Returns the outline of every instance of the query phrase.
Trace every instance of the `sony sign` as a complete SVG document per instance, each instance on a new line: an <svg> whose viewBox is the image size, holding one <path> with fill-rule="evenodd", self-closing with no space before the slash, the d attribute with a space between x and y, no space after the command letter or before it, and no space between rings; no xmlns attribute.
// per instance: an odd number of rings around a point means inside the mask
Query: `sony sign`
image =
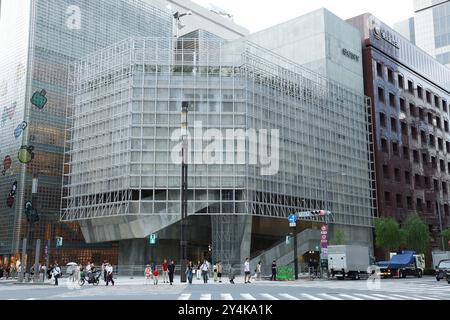
<svg viewBox="0 0 450 320"><path fill-rule="evenodd" d="M378 40L381 40L382 39L387 42L393 46L398 49L400 49L399 43L393 34L390 32L381 28L381 27L376 26L373 28L373 32L375 36Z"/></svg>
<svg viewBox="0 0 450 320"><path fill-rule="evenodd" d="M359 62L360 58L358 55L344 48L342 50L342 54L347 57L357 62Z"/></svg>

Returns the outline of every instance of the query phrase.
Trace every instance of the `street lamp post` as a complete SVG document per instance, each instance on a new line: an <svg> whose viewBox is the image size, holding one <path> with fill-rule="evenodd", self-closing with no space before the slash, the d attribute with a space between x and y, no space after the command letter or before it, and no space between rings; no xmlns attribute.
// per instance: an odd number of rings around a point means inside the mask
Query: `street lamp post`
<svg viewBox="0 0 450 320"><path fill-rule="evenodd" d="M187 263L187 241L186 237L187 233L187 220L188 216L187 209L187 201L188 179L188 114L189 102L182 102L182 154L181 193L181 227L180 248L180 252L181 278L181 282L186 284L186 274L184 271L186 267Z"/></svg>
<svg viewBox="0 0 450 320"><path fill-rule="evenodd" d="M442 237L443 229L442 219L440 207L441 197L441 188L442 182L441 178L439 178L439 182L437 200L436 204L437 206L437 211L439 219L440 229L440 236L441 240L442 250L445 251L445 243L443 235Z"/></svg>

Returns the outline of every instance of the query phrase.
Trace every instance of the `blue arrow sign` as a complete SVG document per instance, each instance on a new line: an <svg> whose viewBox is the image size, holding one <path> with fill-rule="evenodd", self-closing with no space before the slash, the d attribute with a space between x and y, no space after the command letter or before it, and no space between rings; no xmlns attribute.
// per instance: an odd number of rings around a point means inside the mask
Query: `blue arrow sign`
<svg viewBox="0 0 450 320"><path fill-rule="evenodd" d="M289 222L290 223L296 223L297 219L297 218L295 214L291 214L291 216L290 214L288 218Z"/></svg>

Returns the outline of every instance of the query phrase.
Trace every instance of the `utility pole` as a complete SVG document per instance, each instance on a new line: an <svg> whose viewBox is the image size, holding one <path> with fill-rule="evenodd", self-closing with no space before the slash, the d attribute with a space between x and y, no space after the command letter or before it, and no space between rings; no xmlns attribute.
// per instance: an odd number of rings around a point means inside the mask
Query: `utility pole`
<svg viewBox="0 0 450 320"><path fill-rule="evenodd" d="M188 114L189 102L182 102L182 168L181 179L182 183L181 190L181 226L180 249L181 282L185 284L187 280L186 273L183 271L186 269L187 261L187 232L188 214L187 209L188 173Z"/></svg>
<svg viewBox="0 0 450 320"><path fill-rule="evenodd" d="M445 243L443 235L442 237L443 229L442 219L440 207L441 196L441 192L442 182L441 178L439 178L439 182L437 200L436 204L437 206L437 211L439 219L440 229L440 234L442 249L442 251L445 251Z"/></svg>
<svg viewBox="0 0 450 320"><path fill-rule="evenodd" d="M294 242L294 274L295 280L298 280L298 275L299 271L298 264L298 253L297 234L297 218L295 214L291 214L288 219L289 221L289 225L291 229L291 235Z"/></svg>

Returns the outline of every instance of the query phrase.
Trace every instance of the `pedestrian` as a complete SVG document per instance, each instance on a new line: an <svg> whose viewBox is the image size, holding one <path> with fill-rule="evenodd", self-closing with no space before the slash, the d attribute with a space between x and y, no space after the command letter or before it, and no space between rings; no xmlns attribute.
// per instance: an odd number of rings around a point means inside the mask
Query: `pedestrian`
<svg viewBox="0 0 450 320"><path fill-rule="evenodd" d="M42 282L45 282L45 277L47 270L47 268L45 264L43 264L40 269L40 272L42 276Z"/></svg>
<svg viewBox="0 0 450 320"><path fill-rule="evenodd" d="M217 276L220 284L221 282L222 284L222 274L223 268L222 263L219 259L219 262L217 264Z"/></svg>
<svg viewBox="0 0 450 320"><path fill-rule="evenodd" d="M261 265L261 261L258 262L255 272L256 270L256 279L260 281L262 280L261 277L261 271L262 267Z"/></svg>
<svg viewBox="0 0 450 320"><path fill-rule="evenodd" d="M250 283L251 276L250 267L249 258L246 258L245 262L244 263L244 273L245 277L244 278L245 284Z"/></svg>
<svg viewBox="0 0 450 320"><path fill-rule="evenodd" d="M271 279L271 281L276 281L277 273L277 267L276 260L273 260L271 268L272 272Z"/></svg>
<svg viewBox="0 0 450 320"><path fill-rule="evenodd" d="M61 274L61 270L58 264L56 262L53 269L53 276L55 280L55 286L58 286L58 280Z"/></svg>
<svg viewBox="0 0 450 320"><path fill-rule="evenodd" d="M153 272L153 284L156 285L158 284L158 279L159 273L156 265L155 268Z"/></svg>
<svg viewBox="0 0 450 320"><path fill-rule="evenodd" d="M197 276L197 280L200 280L201 278L201 263L199 260L197 264L196 274Z"/></svg>
<svg viewBox="0 0 450 320"><path fill-rule="evenodd" d="M168 283L168 264L166 259L164 259L162 265L162 271L163 283Z"/></svg>
<svg viewBox="0 0 450 320"><path fill-rule="evenodd" d="M168 273L170 285L174 284L173 283L174 276L175 270L175 264L173 260L171 260L169 265L168 266Z"/></svg>
<svg viewBox="0 0 450 320"><path fill-rule="evenodd" d="M102 264L101 269L103 277L104 282L106 282L107 274L106 269L107 265L107 261L105 260Z"/></svg>
<svg viewBox="0 0 450 320"><path fill-rule="evenodd" d="M213 274L214 282L216 283L218 280L217 266L217 262L216 262L213 267Z"/></svg>
<svg viewBox="0 0 450 320"><path fill-rule="evenodd" d="M229 280L231 284L235 284L234 281L235 278L234 271L233 267L232 267L230 263L229 274Z"/></svg>
<svg viewBox="0 0 450 320"><path fill-rule="evenodd" d="M115 284L113 277L113 269L112 265L108 263L106 267L107 277L106 286L108 286L110 281L111 282L113 287Z"/></svg>
<svg viewBox="0 0 450 320"><path fill-rule="evenodd" d="M144 272L145 278L145 283L147 286L150 282L151 274L151 269L149 264L147 264L147 265Z"/></svg>
<svg viewBox="0 0 450 320"><path fill-rule="evenodd" d="M6 268L6 279L7 281L10 277L11 269L9 265L7 265Z"/></svg>
<svg viewBox="0 0 450 320"><path fill-rule="evenodd" d="M201 270L204 283L207 284L208 282L209 263L206 259L205 259L201 267Z"/></svg>
<svg viewBox="0 0 450 320"><path fill-rule="evenodd" d="M193 284L192 283L194 268L192 261L189 261L187 266L186 273L189 284Z"/></svg>

